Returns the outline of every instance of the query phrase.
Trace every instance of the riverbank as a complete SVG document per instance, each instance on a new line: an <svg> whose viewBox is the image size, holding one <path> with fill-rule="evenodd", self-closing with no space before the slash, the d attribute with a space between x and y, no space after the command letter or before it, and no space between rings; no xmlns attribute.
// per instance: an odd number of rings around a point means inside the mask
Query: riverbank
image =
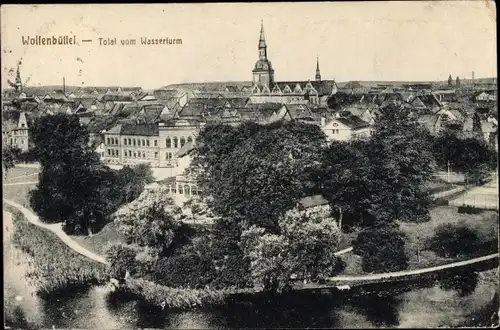
<svg viewBox="0 0 500 330"><path fill-rule="evenodd" d="M83 285L104 283L108 281L107 269L105 265L85 257L72 250L61 241L59 237L48 230L34 225L30 223L25 219L23 214L15 208L4 203L3 208L12 214L13 229L12 244L26 255L29 261L31 268L26 276L28 281L35 287L38 294L47 294L70 287Z"/></svg>

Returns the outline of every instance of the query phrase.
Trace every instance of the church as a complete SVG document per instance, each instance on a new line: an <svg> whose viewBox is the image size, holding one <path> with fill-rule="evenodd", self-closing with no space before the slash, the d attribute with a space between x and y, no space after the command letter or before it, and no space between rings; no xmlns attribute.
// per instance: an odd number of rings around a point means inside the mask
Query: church
<svg viewBox="0 0 500 330"><path fill-rule="evenodd" d="M250 98L252 103L265 103L269 102L273 103L296 104L306 104L322 106L326 105L328 97L338 92L338 87L334 80L322 80L319 65L319 60L317 57L316 68L316 72L314 80L300 81L293 81L275 82L275 73L271 63L267 56L267 46L265 38L263 22L261 22L261 28L258 46L258 59L252 71L252 85Z"/></svg>

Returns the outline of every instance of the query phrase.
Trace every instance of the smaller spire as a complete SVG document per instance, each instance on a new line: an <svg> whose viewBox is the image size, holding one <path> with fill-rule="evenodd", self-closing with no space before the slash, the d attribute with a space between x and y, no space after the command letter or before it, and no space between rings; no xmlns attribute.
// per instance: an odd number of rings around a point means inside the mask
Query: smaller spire
<svg viewBox="0 0 500 330"><path fill-rule="evenodd" d="M321 77L319 65L319 58L317 55L317 65L315 79L317 81L321 81Z"/></svg>

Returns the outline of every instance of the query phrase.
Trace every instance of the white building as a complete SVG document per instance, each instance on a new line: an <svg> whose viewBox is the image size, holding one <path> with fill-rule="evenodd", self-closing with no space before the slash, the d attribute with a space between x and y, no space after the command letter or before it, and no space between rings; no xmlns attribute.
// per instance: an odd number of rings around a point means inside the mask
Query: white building
<svg viewBox="0 0 500 330"><path fill-rule="evenodd" d="M321 128L326 135L328 140L333 141L347 141L353 139L370 137L372 131L369 123L366 122L356 116L351 116L346 118L342 117L336 118L334 117L329 120L323 119L321 124Z"/></svg>

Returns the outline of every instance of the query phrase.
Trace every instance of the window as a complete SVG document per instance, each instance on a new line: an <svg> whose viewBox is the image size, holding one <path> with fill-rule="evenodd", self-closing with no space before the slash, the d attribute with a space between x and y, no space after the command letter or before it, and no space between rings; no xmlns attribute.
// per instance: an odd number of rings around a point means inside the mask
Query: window
<svg viewBox="0 0 500 330"><path fill-rule="evenodd" d="M155 158L158 158L158 152L155 152Z"/></svg>
<svg viewBox="0 0 500 330"><path fill-rule="evenodd" d="M175 185L171 187L171 192L174 194L176 194L177 190L176 191L176 186Z"/></svg>
<svg viewBox="0 0 500 330"><path fill-rule="evenodd" d="M110 138L107 138L107 143L109 146L110 142Z"/></svg>
<svg viewBox="0 0 500 330"><path fill-rule="evenodd" d="M190 135L187 139L187 142L192 142L192 138Z"/></svg>
<svg viewBox="0 0 500 330"><path fill-rule="evenodd" d="M177 137L174 137L173 140L174 144L174 148L178 148L178 141Z"/></svg>
<svg viewBox="0 0 500 330"><path fill-rule="evenodd" d="M145 152L142 152L143 159L144 158L146 158L146 156Z"/></svg>
<svg viewBox="0 0 500 330"><path fill-rule="evenodd" d="M184 188L185 194L188 195L190 194L190 187L187 185L185 185Z"/></svg>
<svg viewBox="0 0 500 330"><path fill-rule="evenodd" d="M147 141L147 145L149 148L150 144L150 141L148 139Z"/></svg>
<svg viewBox="0 0 500 330"><path fill-rule="evenodd" d="M183 186L181 185L179 185L178 190L179 190L179 194L183 194Z"/></svg>
<svg viewBox="0 0 500 330"><path fill-rule="evenodd" d="M119 157L119 150L116 150L116 156Z"/></svg>
<svg viewBox="0 0 500 330"><path fill-rule="evenodd" d="M128 145L132 145L131 140L131 138L128 138Z"/></svg>
<svg viewBox="0 0 500 330"><path fill-rule="evenodd" d="M193 195L197 195L197 191L196 187L192 186L194 187L191 187L191 194Z"/></svg>
<svg viewBox="0 0 500 330"><path fill-rule="evenodd" d="M136 158L137 158L137 155L135 151L134 150L133 157ZM135 140L134 139L134 141L135 141Z"/></svg>
<svg viewBox="0 0 500 330"><path fill-rule="evenodd" d="M132 157L132 152L133 151L129 150L129 157Z"/></svg>
<svg viewBox="0 0 500 330"><path fill-rule="evenodd" d="M136 139L133 139L133 146L136 146Z"/></svg>
<svg viewBox="0 0 500 330"><path fill-rule="evenodd" d="M127 139L125 137L124 141L124 145L127 145Z"/></svg>
<svg viewBox="0 0 500 330"><path fill-rule="evenodd" d="M182 148L185 143L185 139L186 138L182 137L180 139L180 145Z"/></svg>
<svg viewBox="0 0 500 330"><path fill-rule="evenodd" d="M157 147L158 146L158 142L155 138L154 142L154 146Z"/></svg>
<svg viewBox="0 0 500 330"><path fill-rule="evenodd" d="M115 144L118 145L119 141L118 143L118 138L115 138Z"/></svg>
<svg viewBox="0 0 500 330"><path fill-rule="evenodd" d="M166 140L166 148L171 148L171 140L172 139L168 138Z"/></svg>
<svg viewBox="0 0 500 330"><path fill-rule="evenodd" d="M142 146L145 146L146 144L145 140L143 138L142 142Z"/></svg>
<svg viewBox="0 0 500 330"><path fill-rule="evenodd" d="M109 157L111 154L111 150L109 149L107 149L108 155Z"/></svg>

